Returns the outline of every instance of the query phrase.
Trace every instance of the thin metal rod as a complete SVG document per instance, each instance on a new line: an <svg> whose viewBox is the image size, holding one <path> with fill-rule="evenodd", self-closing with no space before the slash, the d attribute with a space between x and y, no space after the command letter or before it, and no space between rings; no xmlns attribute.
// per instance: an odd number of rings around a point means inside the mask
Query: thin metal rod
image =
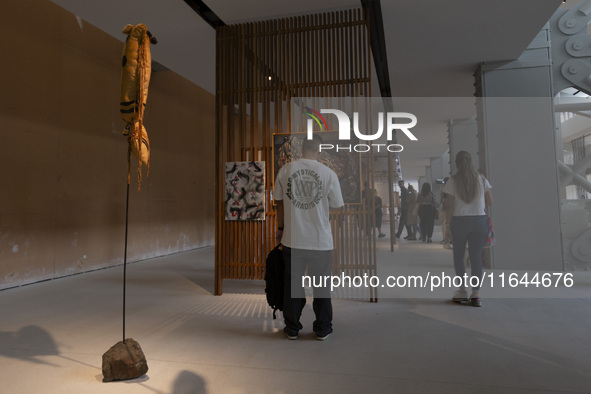
<svg viewBox="0 0 591 394"><path fill-rule="evenodd" d="M126 201L126 207L125 230L125 237L124 258L123 281L123 342L125 342L125 333L126 311L126 273L127 253L128 227L129 205L129 193L130 183L128 178L127 186Z"/></svg>

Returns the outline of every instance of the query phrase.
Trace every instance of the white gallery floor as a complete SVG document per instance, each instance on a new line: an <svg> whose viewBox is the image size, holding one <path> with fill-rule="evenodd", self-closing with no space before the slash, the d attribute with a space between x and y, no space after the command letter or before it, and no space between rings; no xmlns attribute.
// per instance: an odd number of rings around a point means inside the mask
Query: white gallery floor
<svg viewBox="0 0 591 394"><path fill-rule="evenodd" d="M126 336L138 340L147 357L149 370L146 376L131 381L102 383L101 355L122 338L122 266L7 290L0 292L0 393L36 393L364 393L591 393L591 272L575 276L575 287L555 298L520 298L487 297L487 289L482 290L483 308L449 302L450 295L410 298L380 296L378 303L349 299L334 299L334 334L325 342L316 341L311 329L313 314L309 302L302 318L304 328L296 342L284 338L281 319L274 320L265 299L263 281L224 281L224 295L213 297L214 269L214 248L210 247L128 265ZM392 254L386 237L378 241L378 272L389 273L402 272L409 265L428 265L431 270L451 272L451 252L442 248L436 235L432 244L401 240Z"/></svg>

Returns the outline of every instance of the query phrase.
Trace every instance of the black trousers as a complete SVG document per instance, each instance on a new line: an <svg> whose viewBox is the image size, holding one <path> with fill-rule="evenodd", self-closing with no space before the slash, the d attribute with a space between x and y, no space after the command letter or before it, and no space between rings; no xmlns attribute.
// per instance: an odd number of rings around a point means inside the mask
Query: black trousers
<svg viewBox="0 0 591 394"><path fill-rule="evenodd" d="M405 226L406 226L407 230L407 235L410 236L411 234L411 230L410 232L409 226L406 225L407 217L407 211L406 209L402 209L401 211L398 228L397 230L396 237L400 237L402 233Z"/></svg>
<svg viewBox="0 0 591 394"><path fill-rule="evenodd" d="M286 327L291 334L295 334L303 328L300 319L303 309L306 303L305 291L302 280L308 268L307 276L316 277L316 281L313 278L310 282L317 285L323 282L323 278L331 275L332 250L322 251L312 250L294 249L284 246L283 250L285 262L285 287L283 311L283 315ZM322 337L332 332L332 320L333 314L330 290L330 280L327 280L328 286L312 286L314 299L313 308L315 315L315 320L313 324L313 331Z"/></svg>
<svg viewBox="0 0 591 394"><path fill-rule="evenodd" d="M420 225L421 235L423 239L431 239L433 234L434 226L434 222L435 210L432 205L421 205L418 210L418 214L420 221Z"/></svg>

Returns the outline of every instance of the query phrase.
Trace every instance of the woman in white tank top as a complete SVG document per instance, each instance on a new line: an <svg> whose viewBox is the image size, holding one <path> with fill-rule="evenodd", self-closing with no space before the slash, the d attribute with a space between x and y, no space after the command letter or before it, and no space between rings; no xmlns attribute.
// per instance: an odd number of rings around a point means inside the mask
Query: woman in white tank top
<svg viewBox="0 0 591 394"><path fill-rule="evenodd" d="M479 291L483 275L482 262L482 250L487 237L488 229L486 213L486 206L492 205L491 185L486 178L475 171L472 164L471 155L465 151L461 151L456 155L455 162L457 171L445 185L444 191L448 196L446 200L446 209L448 232L451 236L453 245L454 268L457 276L464 278L466 273L466 268L464 262L465 250L467 244L471 267L471 276L458 289L452 299L457 302L470 300L473 306L481 306ZM466 290L469 285L473 288L469 299Z"/></svg>

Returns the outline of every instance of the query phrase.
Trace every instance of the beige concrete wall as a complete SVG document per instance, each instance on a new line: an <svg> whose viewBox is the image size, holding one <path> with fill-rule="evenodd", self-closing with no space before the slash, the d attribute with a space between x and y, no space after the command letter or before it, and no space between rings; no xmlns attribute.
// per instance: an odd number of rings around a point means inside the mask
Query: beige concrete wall
<svg viewBox="0 0 591 394"><path fill-rule="evenodd" d="M6 3L0 16L1 53L0 76L0 289L123 263L127 158L127 143L121 132L124 124L118 115L122 43L47 0L20 0ZM130 195L128 258L129 262L214 244L215 101L214 96L171 71L163 71L152 75L145 120L151 143L151 168L149 178L144 174L141 192L137 192L136 162L132 166L132 183Z"/></svg>

